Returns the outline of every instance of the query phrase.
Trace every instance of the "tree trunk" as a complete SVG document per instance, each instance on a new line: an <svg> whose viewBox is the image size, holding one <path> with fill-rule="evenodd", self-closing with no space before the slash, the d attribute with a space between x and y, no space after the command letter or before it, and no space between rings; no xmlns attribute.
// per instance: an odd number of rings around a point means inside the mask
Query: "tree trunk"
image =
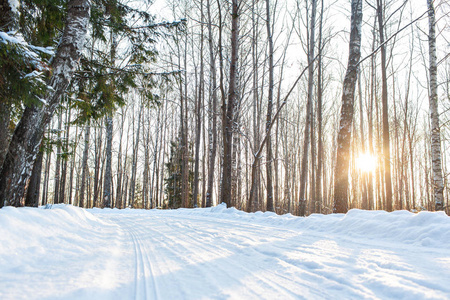
<svg viewBox="0 0 450 300"><path fill-rule="evenodd" d="M62 119L62 112L60 108L59 110L58 120L57 141L57 148L55 169L54 188L54 194L53 203L55 204L60 204L59 197L60 174L61 156L61 141Z"/></svg>
<svg viewBox="0 0 450 300"><path fill-rule="evenodd" d="M435 13L433 0L427 0L429 23L429 35L428 33L429 46L429 111L431 127L431 149L433 180L433 190L435 206L435 211L443 210L444 205L443 196L443 189L444 189L442 173L441 148L439 112L438 107L438 99L437 66L436 45L435 22Z"/></svg>
<svg viewBox="0 0 450 300"><path fill-rule="evenodd" d="M8 104L2 99L0 102L0 171L7 153L11 135L10 132L9 126L10 122L10 117L11 109L9 104Z"/></svg>
<svg viewBox="0 0 450 300"><path fill-rule="evenodd" d="M144 164L143 177L142 192L143 208L146 209L148 208L149 196L149 173L150 157L149 159L150 153L150 126L150 121L149 110L147 110L146 119L144 116L142 123L144 139L143 138L144 146ZM145 119L147 120L147 129L144 125ZM157 124L159 123L159 113L158 115ZM156 157L156 152L154 154Z"/></svg>
<svg viewBox="0 0 450 300"><path fill-rule="evenodd" d="M266 134L268 134L271 126L273 103L274 75L274 64L273 57L274 51L273 47L272 26L270 16L270 0L266 0L266 25L268 40L268 47L269 79L268 96L268 100L266 120ZM272 179L272 163L273 157L272 152L271 137L272 136L268 135L266 143L267 143L266 148L266 173L267 187L266 185L267 193L266 210L273 212L274 210L273 188Z"/></svg>
<svg viewBox="0 0 450 300"><path fill-rule="evenodd" d="M363 103L363 99L361 81L361 67L358 71L358 76L357 80L358 86L359 114L360 132L360 152L366 153L365 145L364 120ZM363 171L360 181L360 186L362 198L361 201L361 208L367 211L368 207L367 186L367 173Z"/></svg>
<svg viewBox="0 0 450 300"><path fill-rule="evenodd" d="M94 191L93 200L94 206L98 206L98 198L100 194L101 184L100 167L101 163L102 151L102 136L103 130L101 127L103 123L101 121L100 124L100 128L96 128L95 132L95 136L96 140L94 144L95 144L95 152L94 159L95 157L94 172L94 188L93 186Z"/></svg>
<svg viewBox="0 0 450 300"><path fill-rule="evenodd" d="M0 172L7 153L11 136L11 133L9 128L11 115L11 103L9 103L8 99L1 99L0 104ZM0 0L0 31L9 32L13 28L14 20L13 14L8 0Z"/></svg>
<svg viewBox="0 0 450 300"><path fill-rule="evenodd" d="M87 206L87 201L85 200L86 182L86 177L89 176L88 161L89 148L90 132L90 125L91 124L87 123L85 131L84 147L82 160L81 169L82 170L81 177L81 184L79 198L79 207L83 207Z"/></svg>
<svg viewBox="0 0 450 300"><path fill-rule="evenodd" d="M388 109L387 77L386 70L387 66L386 57L386 51L384 35L384 26L382 0L377 0L377 14L379 29L379 35L381 47L380 49L381 55L382 86L382 114L383 136L383 146L385 187L385 209L388 211L392 211L392 189L390 159L390 134L389 130Z"/></svg>
<svg viewBox="0 0 450 300"><path fill-rule="evenodd" d="M73 179L73 177L75 166L75 160L73 157L70 169L69 183L68 204L69 204L73 205L72 198ZM76 146L78 143L78 126L76 126L75 136L77 137L74 148L73 152L74 158L75 156L75 152Z"/></svg>
<svg viewBox="0 0 450 300"><path fill-rule="evenodd" d="M236 87L239 38L239 23L238 4L238 0L232 0L232 8L231 47L230 77L228 96L228 102L222 106L223 140L223 165L222 176L221 203L226 203L229 207L231 199L231 186L232 166L232 162L231 158L232 154L233 122L237 96L237 85Z"/></svg>
<svg viewBox="0 0 450 300"><path fill-rule="evenodd" d="M304 136L303 151L301 165L300 185L299 214L301 216L305 216L306 210L306 187L308 168L308 155L310 144L315 141L311 141L311 124L313 113L313 100L314 70L314 62L315 54L314 56L315 44L315 27L316 5L316 0L312 0L311 16L310 21L310 29L308 41L308 63L309 67L308 74L308 90L306 112L306 118Z"/></svg>
<svg viewBox="0 0 450 300"><path fill-rule="evenodd" d="M36 161L35 161L27 190L27 193L25 201L25 206L36 207L38 207L39 203L40 186L42 166L44 153L43 154L43 149L40 149L40 150L37 155Z"/></svg>
<svg viewBox="0 0 450 300"><path fill-rule="evenodd" d="M123 134L125 119L125 115L126 113L122 110L121 118L120 131L119 146L117 158L117 177L116 198L116 208L123 208L122 199L122 172L123 174L122 165L122 144Z"/></svg>
<svg viewBox="0 0 450 300"><path fill-rule="evenodd" d="M252 88L253 101L252 105L253 119L253 146L252 153L257 153L260 142L260 112L259 107L258 76L258 45L259 31L258 29L259 19L256 15L256 0L252 0L252 72L252 81L253 79ZM249 201L247 204L247 212L256 211L259 207L259 203L260 169L258 165L251 169L251 180L249 196Z"/></svg>
<svg viewBox="0 0 450 300"><path fill-rule="evenodd" d="M62 155L63 160L63 164L61 170L60 188L59 191L60 196L59 197L60 203L65 203L67 174L68 157L69 151L69 143L70 121L71 113L70 106L70 102L69 105L66 111L65 125L66 125L63 151L63 157Z"/></svg>
<svg viewBox="0 0 450 300"><path fill-rule="evenodd" d="M104 177L103 196L103 207L109 208L111 207L112 177L112 151L113 129L113 119L111 111L107 116L106 119L106 160Z"/></svg>
<svg viewBox="0 0 450 300"><path fill-rule="evenodd" d="M0 207L5 205L22 206L24 197L25 187L31 174L33 164L37 154L43 135L45 128L51 119L63 93L64 93L70 82L73 74L78 64L84 43L89 16L90 2L86 0L70 0L67 5L68 11L65 28L51 65L53 72L49 85L52 87L46 97L46 104L39 106L33 105L26 108L13 135L0 175Z"/></svg>
<svg viewBox="0 0 450 300"><path fill-rule="evenodd" d="M318 142L317 157L317 167L315 188L316 188L315 194L316 198L315 212L322 213L322 206L323 198L322 194L323 188L322 178L324 153L323 140L323 119L322 115L323 109L323 94L322 63L323 65L322 57L322 53L323 41L322 37L323 29L323 15L324 5L323 0L321 0L321 11L319 27L318 55L318 59L317 94L317 138Z"/></svg>
<svg viewBox="0 0 450 300"><path fill-rule="evenodd" d="M355 86L356 86L358 66L360 58L361 36L362 14L362 0L352 0L351 5L351 27L349 47L349 56L348 65L343 85L342 103L339 130L337 141L337 151L334 184L334 202L333 213L346 213L348 209L348 181L350 150L350 145L354 107Z"/></svg>
<svg viewBox="0 0 450 300"><path fill-rule="evenodd" d="M375 84L376 73L375 64L376 56L372 55L371 59L370 70L370 92L368 110L368 153L372 156L374 152L373 139L373 115L374 103L376 97ZM373 171L369 173L368 178L368 202L369 210L375 209L374 196L373 178L374 172L377 179L376 170ZM375 51L376 35L376 30L375 32L376 24L376 18L374 18L374 22L372 36L372 46L371 51L373 52Z"/></svg>
<svg viewBox="0 0 450 300"><path fill-rule="evenodd" d="M48 196L49 176L50 171L50 167L51 157L52 151L48 150L47 151L46 160L45 164L44 175L43 190L41 203L42 205L46 205L47 204ZM51 122L49 127L50 129L51 127Z"/></svg>
<svg viewBox="0 0 450 300"><path fill-rule="evenodd" d="M204 83L204 74L203 51L204 28L203 23L204 18L203 9L203 1L201 1L201 16L200 55L200 81L198 90L198 94L196 104L196 122L195 145L194 175L193 201L193 206L196 207L198 206L199 180L200 151L201 133L201 123L203 118L202 114Z"/></svg>

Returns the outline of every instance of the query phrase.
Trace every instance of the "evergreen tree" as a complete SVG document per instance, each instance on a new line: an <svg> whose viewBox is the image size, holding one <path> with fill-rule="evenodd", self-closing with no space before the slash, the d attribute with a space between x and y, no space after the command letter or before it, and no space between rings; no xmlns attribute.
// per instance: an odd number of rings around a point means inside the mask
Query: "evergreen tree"
<svg viewBox="0 0 450 300"><path fill-rule="evenodd" d="M167 208L175 209L182 207L182 171L183 166L182 155L182 150L178 142L174 142L172 141L170 145L170 154L169 161L165 164L168 177L164 179L165 185L165 189L167 204ZM188 186L189 186L188 201L187 206L190 207L192 200L192 185L194 174L189 167ZM192 163L192 157L188 160Z"/></svg>

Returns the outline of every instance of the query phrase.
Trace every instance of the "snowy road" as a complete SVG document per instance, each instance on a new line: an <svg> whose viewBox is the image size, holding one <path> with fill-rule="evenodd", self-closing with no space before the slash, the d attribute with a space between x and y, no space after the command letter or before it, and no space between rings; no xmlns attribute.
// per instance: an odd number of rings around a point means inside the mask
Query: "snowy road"
<svg viewBox="0 0 450 300"><path fill-rule="evenodd" d="M450 228L449 218L443 215L415 215L405 212L394 214L355 211L347 216L313 216L309 218L282 217L271 214L245 214L236 210L221 207L212 209L164 211L114 210L91 210L87 213L90 226L96 226L90 237L85 231L64 247L69 248L72 242L92 255L74 253L55 258L53 266L37 264L22 271L16 265L15 272L23 272L15 279L21 279L21 286L10 280L6 285L1 270L9 261L0 259L0 298L59 299L450 299L450 252L447 232L436 236L417 230L439 225L445 230ZM406 227L399 231L382 229L397 226L399 221ZM22 288L22 294L15 293L13 288ZM82 267L71 266L77 260ZM52 244L47 244L42 247L57 247ZM11 273L10 269L5 268L6 274ZM0 252L1 257L9 254ZM41 269L38 275L35 269ZM74 230L73 235L80 231Z"/></svg>

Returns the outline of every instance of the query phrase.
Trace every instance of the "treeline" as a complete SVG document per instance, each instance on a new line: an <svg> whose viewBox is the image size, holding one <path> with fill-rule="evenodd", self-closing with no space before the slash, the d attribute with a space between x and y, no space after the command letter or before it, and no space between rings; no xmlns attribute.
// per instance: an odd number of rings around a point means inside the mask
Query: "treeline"
<svg viewBox="0 0 450 300"><path fill-rule="evenodd" d="M84 207L152 208L206 207L223 202L247 211L263 210L297 214L344 212L351 208L396 210L448 210L447 151L447 105L450 98L449 82L450 66L445 28L448 24L449 3L425 0L418 6L410 1L352 0L351 5L320 0L275 1L235 0L228 2L208 0L167 1L164 13L167 22L156 21L150 4L133 4L120 1L55 1L43 7L31 1L2 14L2 107L0 196L4 205L43 205L49 203L68 203ZM85 42L72 44L69 72L58 75L59 66L56 60L65 41L75 43L65 37L66 32L85 32ZM75 23L85 27L69 31L74 7L86 7L91 12L82 16L84 21ZM55 84L62 75L66 77L60 87Z"/></svg>

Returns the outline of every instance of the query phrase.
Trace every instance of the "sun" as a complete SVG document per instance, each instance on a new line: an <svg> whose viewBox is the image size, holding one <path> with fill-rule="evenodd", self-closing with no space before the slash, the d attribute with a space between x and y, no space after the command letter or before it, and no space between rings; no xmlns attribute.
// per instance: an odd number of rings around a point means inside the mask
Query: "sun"
<svg viewBox="0 0 450 300"><path fill-rule="evenodd" d="M368 153L361 153L356 159L356 167L362 171L363 172L374 172L376 168L376 157Z"/></svg>

